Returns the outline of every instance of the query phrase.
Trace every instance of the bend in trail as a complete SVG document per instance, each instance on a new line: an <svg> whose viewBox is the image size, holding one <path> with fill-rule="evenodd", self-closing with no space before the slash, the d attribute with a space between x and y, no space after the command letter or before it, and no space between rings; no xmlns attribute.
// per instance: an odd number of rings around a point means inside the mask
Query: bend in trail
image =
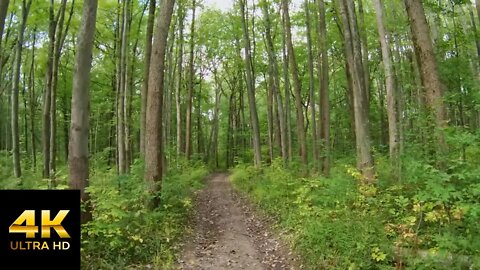
<svg viewBox="0 0 480 270"><path fill-rule="evenodd" d="M264 220L258 217L246 201L234 191L228 178L228 174L223 173L211 175L208 179L206 188L197 195L197 209L194 221L194 234L187 238L184 253L179 263L179 269L192 270L246 269L250 270L271 269L298 269L296 259L292 254L269 230Z"/></svg>

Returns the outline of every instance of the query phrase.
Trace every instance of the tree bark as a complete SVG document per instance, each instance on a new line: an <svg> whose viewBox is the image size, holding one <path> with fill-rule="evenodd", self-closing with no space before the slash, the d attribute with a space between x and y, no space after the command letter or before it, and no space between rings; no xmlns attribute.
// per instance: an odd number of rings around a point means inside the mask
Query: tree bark
<svg viewBox="0 0 480 270"><path fill-rule="evenodd" d="M286 34L284 29L282 37L282 56L284 85L285 107L285 116L286 134L288 154L288 160L291 160L293 153L291 125L291 117L290 94L290 88L289 67L286 44ZM285 29L285 19L282 15L282 25Z"/></svg>
<svg viewBox="0 0 480 270"><path fill-rule="evenodd" d="M9 0L0 0L0 53L2 50L2 39L4 30L5 20L8 9L9 4ZM1 62L0 64L1 66Z"/></svg>
<svg viewBox="0 0 480 270"><path fill-rule="evenodd" d="M51 100L51 95L53 72L53 65L55 45L54 43L55 37L56 23L54 9L54 2L55 1L51 0L49 8L49 30L48 34L49 40L49 46L47 62L46 67L46 80L44 93L43 98L43 103L42 136L43 166L43 178L50 178L50 142L51 126L50 122L51 120L50 114Z"/></svg>
<svg viewBox="0 0 480 270"><path fill-rule="evenodd" d="M184 27L185 13L183 5L179 4L178 9L179 28L178 47L178 55L177 82L175 95L176 111L176 120L177 124L176 129L176 134L177 138L176 139L177 143L176 147L177 157L179 157L184 150L184 146L185 146L182 142L182 117L181 98L181 94L183 79L183 65L184 43Z"/></svg>
<svg viewBox="0 0 480 270"><path fill-rule="evenodd" d="M35 85L34 81L35 75L34 71L35 63L35 57L36 35L36 27L33 32L32 51L31 63L30 67L29 76L29 82L28 80L29 85L28 90L29 88L29 94L30 116L30 138L32 149L31 147L32 163L32 168L35 173L36 167L36 154L35 131L35 111L37 103L36 102L35 89Z"/></svg>
<svg viewBox="0 0 480 270"><path fill-rule="evenodd" d="M55 31L54 46L53 58L52 65L52 73L50 95L51 100L50 103L50 134L49 143L50 149L49 148L50 165L49 163L50 173L49 177L52 181L54 187L55 185L56 161L56 99L58 76L58 72L59 66L62 47L63 31L64 20L65 16L66 4L67 0L62 0L59 12L59 17L56 23ZM73 2L72 5L73 8Z"/></svg>
<svg viewBox="0 0 480 270"><path fill-rule="evenodd" d="M19 83L21 71L21 67L22 53L24 37L24 32L28 15L32 0L27 1L23 0L22 3L22 19L20 25L19 23L18 35L16 43L15 56L12 76L13 80L12 84L11 109L11 119L12 141L13 163L14 172L14 176L17 178L21 177L21 173L19 136L18 115L19 103L18 99L19 91Z"/></svg>
<svg viewBox="0 0 480 270"><path fill-rule="evenodd" d="M146 114L146 108L148 92L149 70L151 53L152 49L152 40L154 24L155 16L155 10L156 0L149 0L149 11L147 24L145 46L145 56L144 60L145 64L144 69L142 89L141 96L142 106L141 104L140 141L140 151L143 156L145 152L145 136Z"/></svg>
<svg viewBox="0 0 480 270"><path fill-rule="evenodd" d="M314 89L315 85L314 84L314 66L313 53L311 32L310 15L309 5L310 1L309 0L305 0L304 4L305 6L306 29L308 56L308 63L309 85L310 106L312 122L312 126L311 130L312 134L313 152L314 162L313 168L316 170L320 168L319 163L319 147L317 133L316 105L316 101Z"/></svg>
<svg viewBox="0 0 480 270"><path fill-rule="evenodd" d="M277 107L278 113L278 118L280 133L280 139L281 153L285 166L288 162L288 142L285 117L284 107L282 97L280 93L280 81L277 57L271 32L272 25L268 8L268 2L265 0L263 0L261 4L262 9L264 17L265 27L266 48L267 50L269 62L269 76L273 77L273 92L275 103Z"/></svg>
<svg viewBox="0 0 480 270"><path fill-rule="evenodd" d="M282 5L285 28L286 39L286 43L290 65L290 69L293 81L294 93L295 97L296 113L296 120L299 149L301 160L304 165L307 165L308 161L306 142L305 125L304 120L302 99L301 90L300 80L299 78L297 62L293 46L292 40L291 25L289 11L289 5L288 0L282 0Z"/></svg>
<svg viewBox="0 0 480 270"><path fill-rule="evenodd" d="M148 190L151 196L149 207L151 209L157 208L160 203L160 195L163 172L163 164L164 148L162 144L163 102L165 70L165 56L168 36L175 0L162 0L160 12L157 18L158 21L154 35L150 65L150 69L148 89L146 122L145 153L145 173L144 177L148 185Z"/></svg>
<svg viewBox="0 0 480 270"><path fill-rule="evenodd" d="M354 112L356 137L357 159L357 168L361 171L363 178L363 182L368 184L376 181L373 159L370 149L370 136L368 126L368 116L365 107L367 103L366 98L365 84L363 81L363 69L361 52L360 39L358 35L358 28L356 24L356 20L355 9L352 2L345 0L340 0L340 15L342 19L344 31L343 32L345 39L345 48L347 61L352 81L353 92Z"/></svg>
<svg viewBox="0 0 480 270"><path fill-rule="evenodd" d="M387 110L388 122L389 144L389 152L390 158L394 171L394 177L397 177L399 173L399 147L400 139L399 141L398 121L399 123L397 109L398 108L397 101L397 92L395 78L392 61L390 46L389 42L387 41L388 35L385 25L384 16L384 8L381 0L375 0L374 2L376 13L378 33L379 33L379 39L381 46L383 66L385 75L385 81L387 96Z"/></svg>
<svg viewBox="0 0 480 270"><path fill-rule="evenodd" d="M193 103L194 81L195 74L194 61L194 53L195 45L194 40L195 34L195 30L196 0L193 0L192 13L192 20L190 30L190 38L189 75L188 91L187 102L186 121L185 140L185 153L188 160L189 160L192 152L192 109Z"/></svg>
<svg viewBox="0 0 480 270"><path fill-rule="evenodd" d="M320 159L321 168L323 175L328 177L330 174L331 155L330 150L330 115L329 92L329 70L328 49L327 42L326 13L324 0L317 0L319 16L318 34L319 38L319 49L318 70L320 81L320 94L319 92L320 100L320 137L322 148L322 153Z"/></svg>
<svg viewBox="0 0 480 270"><path fill-rule="evenodd" d="M253 74L252 66L251 51L251 47L247 24L245 14L245 10L246 0L240 0L240 5L241 19L243 31L243 38L245 51L246 73L247 92L249 105L251 122L252 128L253 146L254 150L254 161L255 167L260 168L261 166L261 158L260 137L260 133L259 126L258 117L255 98L255 90Z"/></svg>
<svg viewBox="0 0 480 270"><path fill-rule="evenodd" d="M435 124L435 129L434 133L436 136L438 155L447 152L447 146L443 129L447 126L445 109L443 101L443 96L444 86L440 80L432 42L430 36L429 27L426 18L424 9L421 0L405 0L405 4L407 12L409 18L416 58L419 66L421 81L426 94L426 99L429 113L433 113Z"/></svg>
<svg viewBox="0 0 480 270"><path fill-rule="evenodd" d="M91 206L89 202L89 194L85 191L89 184L89 162L88 158L89 152L88 148L89 128L89 100L90 74L92 59L93 42L95 31L97 8L98 3L97 0L84 0L82 20L77 40L77 46L73 79L71 121L69 145L69 161L70 189L79 189L81 193L81 200L86 206L81 214L81 222L86 223L92 219L91 210Z"/></svg>

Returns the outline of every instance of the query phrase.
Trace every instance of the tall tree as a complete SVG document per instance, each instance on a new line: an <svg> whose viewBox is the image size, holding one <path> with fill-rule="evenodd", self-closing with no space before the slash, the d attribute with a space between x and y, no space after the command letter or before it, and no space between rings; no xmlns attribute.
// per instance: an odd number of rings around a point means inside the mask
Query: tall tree
<svg viewBox="0 0 480 270"><path fill-rule="evenodd" d="M119 79L117 93L118 91L117 106L117 136L118 158L118 173L123 174L127 172L129 167L127 155L128 156L127 150L128 136L125 131L128 124L126 121L127 102L128 82L128 63L130 20L130 0L122 0L122 22L120 32L120 48Z"/></svg>
<svg viewBox="0 0 480 270"><path fill-rule="evenodd" d="M261 167L261 159L260 136L260 132L255 97L255 92L254 79L252 67L251 50L251 44L248 29L245 11L246 1L244 0L240 0L240 4L241 20L243 32L243 37L245 53L245 58L247 91L249 106L252 129L253 144L254 150L254 163L257 168Z"/></svg>
<svg viewBox="0 0 480 270"><path fill-rule="evenodd" d="M435 122L435 129L437 150L440 154L446 152L447 145L446 144L444 134L442 129L447 126L445 109L443 101L443 96L444 86L441 81L439 75L432 42L430 35L429 28L426 18L424 8L421 0L405 0L405 4L409 20L417 62L419 66L422 85L426 94L426 100L429 112L433 114Z"/></svg>
<svg viewBox="0 0 480 270"><path fill-rule="evenodd" d="M176 131L176 139L177 143L176 148L177 156L179 156L184 149L184 145L182 142L182 115L181 92L183 84L183 65L184 43L184 27L185 13L184 6L179 3L177 13L178 18L179 22L179 36L177 40L178 52L178 59L177 76L176 78L177 82L175 94L176 114L176 120L177 124Z"/></svg>
<svg viewBox="0 0 480 270"><path fill-rule="evenodd" d="M289 12L289 0L282 0L282 6L284 21L284 25L286 37L286 44L287 48L291 74L292 75L294 92L295 97L296 117L297 132L299 149L301 160L304 165L307 165L308 160L308 156L306 142L305 125L304 121L303 106L300 81L296 57L294 51L292 39L291 24Z"/></svg>
<svg viewBox="0 0 480 270"><path fill-rule="evenodd" d="M195 22L196 8L197 10L196 4L196 0L193 0L192 5L192 19L190 27L190 40L189 63L189 77L188 86L187 103L186 118L185 141L185 152L187 159L190 159L193 147L192 146L192 114L193 98L193 94L195 82L194 83L195 73L194 60L195 40L194 42L195 34Z"/></svg>
<svg viewBox="0 0 480 270"><path fill-rule="evenodd" d="M81 200L86 206L81 214L81 222L85 223L91 220L91 207L89 203L89 196L85 189L88 187L89 171L89 162L88 158L89 154L88 142L89 134L89 101L90 73L92 60L93 38L94 40L98 0L84 0L82 17L80 30L78 34L73 81L71 115L71 120L69 146L69 162L70 188L75 189L79 189L81 193Z"/></svg>
<svg viewBox="0 0 480 270"><path fill-rule="evenodd" d="M50 0L49 11L49 24L48 37L49 41L48 46L48 52L46 68L45 87L43 98L42 125L42 141L43 163L43 178L50 178L50 159L51 161L50 153L50 149L51 119L50 115L51 103L51 95L53 72L53 65L55 45L54 41L55 39L55 34L56 22L54 8L54 0Z"/></svg>
<svg viewBox="0 0 480 270"><path fill-rule="evenodd" d="M385 26L384 15L384 8L381 0L375 0L374 2L376 13L378 33L381 46L383 66L385 75L385 82L387 94L387 109L388 121L389 143L389 151L390 157L395 173L398 174L399 164L399 150L400 140L398 128L397 97L395 74L393 68L390 46L387 39L388 39L389 35Z"/></svg>
<svg viewBox="0 0 480 270"><path fill-rule="evenodd" d="M148 189L151 195L151 200L148 206L153 209L159 206L160 202L160 195L163 172L163 165L164 147L162 144L163 103L165 70L165 57L168 37L175 0L162 0L160 12L157 18L157 24L154 36L154 41L152 47L152 52L149 70L150 68L147 103L145 150L145 173L144 177L148 185Z"/></svg>
<svg viewBox="0 0 480 270"><path fill-rule="evenodd" d="M319 92L320 100L320 137L322 148L321 161L320 161L322 173L326 176L329 176L330 172L331 155L330 150L330 113L329 90L329 66L328 53L327 38L326 17L325 0L316 0L317 2L319 17L318 28L319 46L318 71L320 82L320 88Z"/></svg>
<svg viewBox="0 0 480 270"><path fill-rule="evenodd" d="M21 67L22 53L24 38L24 34L29 11L30 7L32 3L32 0L26 1L27 0L22 0L22 15L20 25L19 23L18 36L16 42L15 54L13 70L13 75L12 73L13 80L12 84L11 107L11 116L12 144L14 176L18 178L21 177L21 173L19 136L18 117L19 101L18 101L20 77L21 73Z"/></svg>
<svg viewBox="0 0 480 270"><path fill-rule="evenodd" d="M318 169L319 167L319 148L317 134L316 106L316 101L314 87L315 87L314 74L314 65L313 52L311 32L311 28L310 2L309 0L305 0L304 3L306 26L307 45L308 57L307 61L308 63L309 85L309 97L310 103L311 117L312 129L311 127L312 134L313 150L314 164L313 168Z"/></svg>
<svg viewBox="0 0 480 270"><path fill-rule="evenodd" d="M147 24L145 46L145 54L144 63L145 61L143 80L141 96L141 100L142 104L141 107L141 117L140 126L141 124L140 133L140 150L142 154L144 154L145 148L145 136L146 114L146 110L148 91L149 72L150 60L152 48L152 40L154 24L155 16L155 10L156 0L149 0L149 11Z"/></svg>
<svg viewBox="0 0 480 270"><path fill-rule="evenodd" d="M368 125L367 103L365 84L363 80L363 70L361 49L354 5L352 1L346 0L339 0L340 6L340 15L342 19L345 51L349 73L351 77L353 92L354 113L357 156L357 168L361 171L364 183L371 183L375 181L375 173L373 159L370 148L370 137Z"/></svg>
<svg viewBox="0 0 480 270"><path fill-rule="evenodd" d="M284 109L282 97L280 93L280 77L278 67L278 62L273 40L271 32L272 25L270 16L269 11L268 3L266 0L262 0L260 4L263 12L265 27L266 48L267 50L269 62L269 76L273 77L273 91L275 102L277 106L280 131L281 151L284 163L288 163L288 142L286 125Z"/></svg>
<svg viewBox="0 0 480 270"><path fill-rule="evenodd" d="M50 118L50 139L49 145L50 147L49 152L50 162L49 166L50 170L50 179L54 180L56 169L56 152L57 146L56 117L57 107L56 103L57 97L58 76L60 60L64 41L68 31L74 9L74 0L71 4L70 14L67 23L66 29L64 30L65 13L67 4L67 0L62 0L60 8L58 12L58 17L55 29L54 46L52 66L52 71L50 95L50 106L49 110Z"/></svg>

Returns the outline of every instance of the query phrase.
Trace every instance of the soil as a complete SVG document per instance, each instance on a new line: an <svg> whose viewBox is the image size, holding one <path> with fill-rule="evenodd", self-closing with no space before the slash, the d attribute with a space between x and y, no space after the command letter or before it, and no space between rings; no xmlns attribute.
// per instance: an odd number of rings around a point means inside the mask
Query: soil
<svg viewBox="0 0 480 270"><path fill-rule="evenodd" d="M182 256L178 263L178 269L191 270L204 269L208 270L231 269L246 269L250 270L271 269L301 269L298 259L278 237L271 228L269 220L264 216L258 213L250 203L233 189L226 173L218 173L210 176L204 189L199 192L196 198L196 212L192 224L194 229L191 235L186 236L184 251Z"/></svg>

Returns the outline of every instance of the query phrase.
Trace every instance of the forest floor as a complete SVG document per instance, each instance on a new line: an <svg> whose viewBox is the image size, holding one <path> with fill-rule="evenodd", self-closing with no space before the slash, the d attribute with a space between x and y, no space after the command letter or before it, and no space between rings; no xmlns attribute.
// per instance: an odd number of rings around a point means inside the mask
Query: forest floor
<svg viewBox="0 0 480 270"><path fill-rule="evenodd" d="M227 173L216 173L207 178L206 187L197 194L196 201L196 209L195 216L192 220L194 230L191 235L186 236L184 250L179 262L179 269L189 270L206 269L210 270L227 269L247 269L251 270L262 269L300 269L301 267L298 260L271 227L271 220L255 210L253 206L232 187Z"/></svg>

